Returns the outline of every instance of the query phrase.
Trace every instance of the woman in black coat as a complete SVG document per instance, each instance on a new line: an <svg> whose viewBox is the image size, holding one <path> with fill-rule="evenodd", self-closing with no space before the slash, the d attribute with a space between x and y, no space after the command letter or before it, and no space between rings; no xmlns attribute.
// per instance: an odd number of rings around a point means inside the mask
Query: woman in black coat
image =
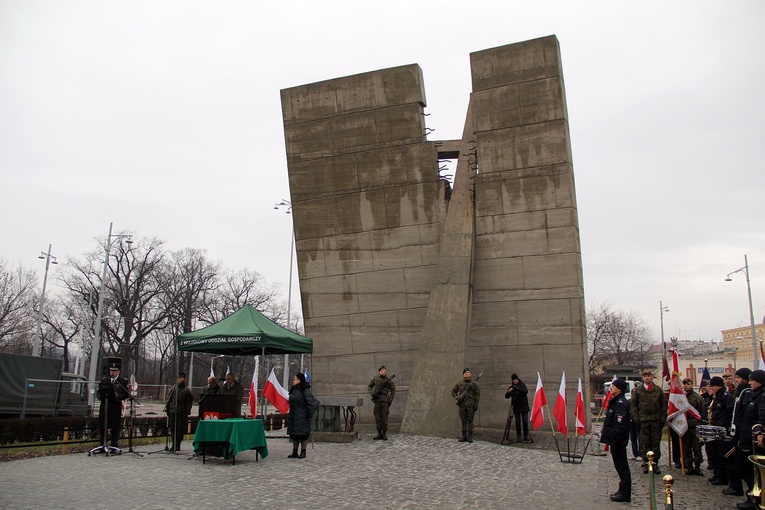
<svg viewBox="0 0 765 510"><path fill-rule="evenodd" d="M528 400L528 389L524 382L520 380L517 374L512 374L511 378L512 382L505 395L505 399L511 399L511 405L516 423L517 442L521 442L521 429L523 432L523 439L526 443L531 441L529 434L529 414L530 410Z"/></svg>
<svg viewBox="0 0 765 510"><path fill-rule="evenodd" d="M292 385L289 390L289 403L290 405L287 420L287 428L288 434L293 442L293 452L287 458L305 458L307 444L311 431L311 420L318 404L311 391L310 386L307 382L303 373L298 373L293 378ZM302 448L298 456L298 446Z"/></svg>

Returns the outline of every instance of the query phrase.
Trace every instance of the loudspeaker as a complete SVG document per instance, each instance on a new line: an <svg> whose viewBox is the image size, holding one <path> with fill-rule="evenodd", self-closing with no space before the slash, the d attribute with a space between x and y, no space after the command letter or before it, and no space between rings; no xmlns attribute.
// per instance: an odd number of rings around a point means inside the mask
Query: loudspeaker
<svg viewBox="0 0 765 510"><path fill-rule="evenodd" d="M121 369L122 365L122 359L118 357L104 357L102 360L102 371L101 378L109 376L109 369L114 363Z"/></svg>

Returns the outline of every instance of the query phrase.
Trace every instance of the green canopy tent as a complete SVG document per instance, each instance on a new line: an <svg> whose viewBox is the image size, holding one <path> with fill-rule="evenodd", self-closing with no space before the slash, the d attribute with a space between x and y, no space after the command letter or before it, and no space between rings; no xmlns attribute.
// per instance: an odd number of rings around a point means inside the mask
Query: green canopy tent
<svg viewBox="0 0 765 510"><path fill-rule="evenodd" d="M288 330L274 323L248 304L242 308L223 319L211 325L196 331L182 334L177 337L178 347L180 351L199 352L220 355L297 354L312 354L312 340L308 338Z"/></svg>
<svg viewBox="0 0 765 510"><path fill-rule="evenodd" d="M295 354L312 354L313 346L312 339L300 335L278 325L260 313L252 306L248 304L242 308L216 323L196 331L182 334L177 337L178 347L180 351L197 352L220 355L250 355ZM263 413L265 416L265 403L263 398Z"/></svg>

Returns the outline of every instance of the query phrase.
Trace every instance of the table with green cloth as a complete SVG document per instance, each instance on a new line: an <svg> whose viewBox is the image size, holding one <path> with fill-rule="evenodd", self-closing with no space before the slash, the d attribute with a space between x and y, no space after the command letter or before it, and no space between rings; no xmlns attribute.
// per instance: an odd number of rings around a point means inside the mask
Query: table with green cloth
<svg viewBox="0 0 765 510"><path fill-rule="evenodd" d="M235 457L240 451L256 449L256 463L259 455L264 458L268 456L268 451L263 423L261 419L224 419L220 420L199 420L193 440L193 447L196 454L202 453L204 464L207 445L221 446L223 459L235 461Z"/></svg>

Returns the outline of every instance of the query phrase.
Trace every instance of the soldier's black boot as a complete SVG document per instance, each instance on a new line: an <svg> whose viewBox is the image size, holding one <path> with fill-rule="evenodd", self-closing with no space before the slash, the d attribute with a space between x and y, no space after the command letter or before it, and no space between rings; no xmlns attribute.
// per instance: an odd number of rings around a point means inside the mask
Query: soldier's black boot
<svg viewBox="0 0 765 510"><path fill-rule="evenodd" d="M382 429L377 429L378 434L372 439L375 440L379 440L383 439L383 434Z"/></svg>
<svg viewBox="0 0 765 510"><path fill-rule="evenodd" d="M299 458L303 459L306 458L306 451L305 449L301 449L300 453L298 457Z"/></svg>
<svg viewBox="0 0 765 510"><path fill-rule="evenodd" d="M287 456L289 457L287 458L298 458L298 450L297 448L293 448L292 454Z"/></svg>
<svg viewBox="0 0 765 510"><path fill-rule="evenodd" d="M382 429L382 435L381 439L386 441L388 440L387 435L387 431L386 429Z"/></svg>
<svg viewBox="0 0 765 510"><path fill-rule="evenodd" d="M464 432L463 430L462 435L458 441L459 442L467 442L467 434L465 430Z"/></svg>
<svg viewBox="0 0 765 510"><path fill-rule="evenodd" d="M469 443L473 443L472 432L468 432L467 437L467 442Z"/></svg>

